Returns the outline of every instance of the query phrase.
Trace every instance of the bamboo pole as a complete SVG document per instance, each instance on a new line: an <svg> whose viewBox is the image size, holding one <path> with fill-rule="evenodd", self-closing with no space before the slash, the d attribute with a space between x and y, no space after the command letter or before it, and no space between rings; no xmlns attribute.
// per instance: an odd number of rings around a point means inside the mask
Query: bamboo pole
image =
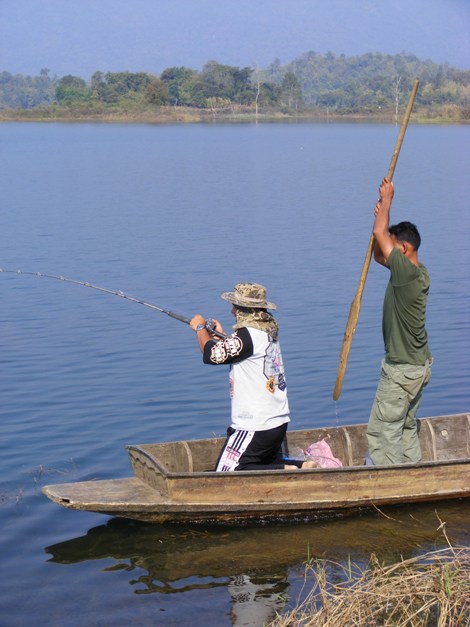
<svg viewBox="0 0 470 627"><path fill-rule="evenodd" d="M332 399L337 400L340 394L344 377L353 336L355 331L359 315L364 287L370 265L375 239L373 233L370 238L361 274L357 291L351 306L344 336L340 357L338 371ZM391 181L393 176L403 140L408 124L419 84L419 80L415 80L394 150L387 175L387 178Z"/></svg>

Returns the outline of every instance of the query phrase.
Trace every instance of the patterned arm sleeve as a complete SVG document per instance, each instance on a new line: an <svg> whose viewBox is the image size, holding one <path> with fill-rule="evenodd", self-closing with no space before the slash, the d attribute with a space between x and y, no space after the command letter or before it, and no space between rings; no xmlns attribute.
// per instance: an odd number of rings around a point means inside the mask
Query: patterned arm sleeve
<svg viewBox="0 0 470 627"><path fill-rule="evenodd" d="M242 328L231 335L218 341L211 340L204 345L203 362L207 364L216 365L236 363L245 359L253 355L253 343L249 332L246 328Z"/></svg>

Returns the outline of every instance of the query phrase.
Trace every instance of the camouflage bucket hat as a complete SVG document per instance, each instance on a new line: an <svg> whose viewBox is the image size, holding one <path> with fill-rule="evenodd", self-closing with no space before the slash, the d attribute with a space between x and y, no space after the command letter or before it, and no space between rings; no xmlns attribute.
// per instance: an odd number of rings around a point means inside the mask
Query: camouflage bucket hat
<svg viewBox="0 0 470 627"><path fill-rule="evenodd" d="M242 307L260 309L269 309L273 310L278 309L276 305L266 300L266 288L260 284L252 283L238 283L232 292L226 292L221 295L221 298L238 306Z"/></svg>

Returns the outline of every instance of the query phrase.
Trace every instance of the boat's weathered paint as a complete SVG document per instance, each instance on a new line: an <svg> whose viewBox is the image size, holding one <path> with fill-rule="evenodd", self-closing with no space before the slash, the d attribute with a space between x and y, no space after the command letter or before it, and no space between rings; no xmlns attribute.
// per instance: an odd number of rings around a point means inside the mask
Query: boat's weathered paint
<svg viewBox="0 0 470 627"><path fill-rule="evenodd" d="M470 414L421 419L420 439L424 458L420 463L389 466L364 466L366 448L365 425L294 431L288 434L288 447L307 447L310 443L326 438L335 456L343 461L343 467L339 468L280 471L255 471L227 473L216 473L212 471L224 439L214 439L127 446L136 477L132 478L62 484L43 487L44 493L56 503L70 508L153 522L183 522L230 523L255 520L312 519L350 514L360 509L388 504L470 497Z"/></svg>

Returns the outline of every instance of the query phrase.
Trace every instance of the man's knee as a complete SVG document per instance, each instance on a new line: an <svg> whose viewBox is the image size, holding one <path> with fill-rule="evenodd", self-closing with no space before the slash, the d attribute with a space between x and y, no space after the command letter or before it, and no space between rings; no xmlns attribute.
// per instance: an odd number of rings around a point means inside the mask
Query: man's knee
<svg viewBox="0 0 470 627"><path fill-rule="evenodd" d="M370 458L375 465L384 465L401 463L404 461L402 437L403 427L407 412L408 406L408 401L404 398L393 400L391 397L383 396L375 399L367 429L367 436Z"/></svg>

